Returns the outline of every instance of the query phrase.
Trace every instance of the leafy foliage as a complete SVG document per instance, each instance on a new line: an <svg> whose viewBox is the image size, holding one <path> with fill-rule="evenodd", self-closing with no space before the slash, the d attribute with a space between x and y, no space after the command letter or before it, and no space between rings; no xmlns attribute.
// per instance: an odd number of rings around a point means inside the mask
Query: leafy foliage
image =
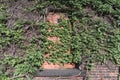
<svg viewBox="0 0 120 80"><path fill-rule="evenodd" d="M42 26L40 26L41 30L40 28L42 35L41 39L42 41L41 47L43 52L43 53L48 54L51 56L46 58L46 59L48 62L59 63L66 63L70 62L71 64L72 60L72 56L71 54L67 54L68 50L69 52L71 41L71 36L69 21L63 21L59 23L60 24L56 26L56 25L47 26L49 25L49 23L47 24L42 24ZM60 45L58 41L58 43L53 43L55 42L50 41L47 39L50 35L50 37L55 37L53 36L60 38ZM49 33L48 29L52 29L51 30ZM50 48L48 48L48 46L53 46ZM60 27L61 25L62 27L62 28Z"/></svg>
<svg viewBox="0 0 120 80"><path fill-rule="evenodd" d="M69 0L65 1L61 0L35 0L36 3L32 10L36 10L40 13L44 15L46 15L50 8L57 9L65 10L64 12L68 14L69 18L70 19L66 21L62 20L56 27L56 25L51 25L48 23L42 23L32 22L21 20L23 21L17 21L15 25L11 28L8 28L6 24L7 20L7 16L6 8L4 5L0 5L0 11L2 12L2 16L0 13L0 49L4 50L11 45L15 45L19 47L21 51L17 51L21 55L14 56L6 55L2 61L0 63L2 65L7 69L0 67L1 69L0 73L3 77L2 78L3 80L7 80L7 76L17 76L23 74L30 74L34 73L35 70L40 69L44 61L46 61L56 63L78 63L85 57L86 57L87 67L92 66L91 63L102 62L100 63L105 63L109 60L118 65L120 64L120 55L119 57L120 49L120 1L118 0ZM25 35L27 29L27 31L31 31L34 29L37 33L37 34L31 37L28 41L29 44L27 45L24 44L26 40L26 36ZM48 36L54 37L52 36L60 37L60 42L61 40L62 44L56 44L53 42L48 40L47 37ZM47 54L45 53L49 53L51 57L44 58L43 55ZM55 30L58 26L63 26L64 28L63 30L62 28ZM62 54L65 53L71 49L71 54ZM13 72L11 75L10 73L9 68L13 68ZM52 30L51 32L47 32L50 27ZM48 48L49 45L53 45L51 49ZM25 28L25 25L30 25L30 27ZM70 24L71 26L72 29L70 29ZM23 53L22 50L23 50L25 51ZM104 19L107 18L108 20ZM55 11L54 9L53 12ZM4 54L6 53L1 53ZM24 55L21 54L26 54ZM6 74L4 75L1 74Z"/></svg>

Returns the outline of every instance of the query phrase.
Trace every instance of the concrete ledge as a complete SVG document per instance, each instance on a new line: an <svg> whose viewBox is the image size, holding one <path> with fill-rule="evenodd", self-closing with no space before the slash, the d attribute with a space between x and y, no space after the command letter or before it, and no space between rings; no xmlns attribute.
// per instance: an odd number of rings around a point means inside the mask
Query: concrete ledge
<svg viewBox="0 0 120 80"><path fill-rule="evenodd" d="M81 77L36 77L32 80L83 80L83 78Z"/></svg>
<svg viewBox="0 0 120 80"><path fill-rule="evenodd" d="M45 69L47 70L38 71L35 73L35 77L63 77L76 76L84 76L86 73L86 71L81 71L78 69Z"/></svg>

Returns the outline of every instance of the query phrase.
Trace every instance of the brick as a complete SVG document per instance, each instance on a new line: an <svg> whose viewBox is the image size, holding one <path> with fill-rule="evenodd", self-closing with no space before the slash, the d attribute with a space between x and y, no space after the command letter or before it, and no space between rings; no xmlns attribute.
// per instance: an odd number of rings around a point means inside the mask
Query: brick
<svg viewBox="0 0 120 80"><path fill-rule="evenodd" d="M90 80L118 80L117 77L119 73L118 72L118 67L115 65L111 64L109 68L108 66L103 64L103 65L98 64L96 65L95 65L94 69L93 69L90 71L88 71L88 76L90 76Z"/></svg>

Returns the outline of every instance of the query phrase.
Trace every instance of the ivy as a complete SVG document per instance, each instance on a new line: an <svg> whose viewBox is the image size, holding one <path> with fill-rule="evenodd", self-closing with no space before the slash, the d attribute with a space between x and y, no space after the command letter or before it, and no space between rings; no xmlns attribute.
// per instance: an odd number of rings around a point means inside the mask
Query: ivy
<svg viewBox="0 0 120 80"><path fill-rule="evenodd" d="M3 50L2 54L4 55L4 59L1 60L0 63L0 75L2 75L1 80L9 80L8 76L9 77L11 78L14 76L24 75L22 78L17 78L20 80L24 80L25 75L33 74L37 69L42 69L42 65L45 61L60 64L73 63L77 63L77 64L85 58L85 62L87 63L86 68L87 69L88 69L94 65L92 64L98 62L103 63L107 63L108 60L112 61L115 64L120 65L120 58L119 56L120 50L120 1L118 0L69 0L65 1L59 0L35 0L35 6L33 6L31 11L35 10L39 12L41 14L45 16L47 15L49 11L55 12L57 9L59 13L63 10L64 13L68 14L69 20L65 21L62 17L58 25L52 25L48 22L36 23L38 22L32 22L24 20L20 20L16 21L16 22L12 28L9 28L6 24L8 15L6 10L7 8L4 4L0 5L0 50ZM14 56L6 55L5 50L8 50L6 49L12 45L14 45L18 48L17 53L18 55ZM48 37L56 37L60 38L60 43L55 43L49 40L48 41ZM35 32L35 34L31 36L29 40L26 40L26 35L27 31ZM45 58L46 57L43 56L47 54L51 55L50 56ZM69 49L71 54L66 54ZM51 31L49 32L48 30L50 27ZM91 10L91 12L86 10L89 9ZM110 19L107 21L104 18ZM51 48L47 47L49 46L53 46ZM9 71L13 71L12 73ZM62 26L63 28L59 27ZM24 44L27 43L27 45ZM49 10L52 9L54 10Z"/></svg>
<svg viewBox="0 0 120 80"><path fill-rule="evenodd" d="M52 56L45 59L46 60L49 62L57 63L55 62L57 62L61 63L59 62L63 63L67 63L70 62L71 64L72 60L72 55L68 54L67 55L67 51L69 51L71 42L71 36L70 36L71 34L69 24L68 20L67 22L60 22L59 25L56 26L56 25L47 26L50 24L48 23L42 24L40 27L41 32L43 36L41 37L42 41L42 44L41 45L43 53L51 54L49 55ZM55 43L51 41L50 41L46 38L50 36L51 37L59 37L60 39L60 45L59 43ZM49 27L51 30L51 32L48 32ZM50 46L51 44L52 48L48 48L48 46ZM57 28L61 26L64 28Z"/></svg>

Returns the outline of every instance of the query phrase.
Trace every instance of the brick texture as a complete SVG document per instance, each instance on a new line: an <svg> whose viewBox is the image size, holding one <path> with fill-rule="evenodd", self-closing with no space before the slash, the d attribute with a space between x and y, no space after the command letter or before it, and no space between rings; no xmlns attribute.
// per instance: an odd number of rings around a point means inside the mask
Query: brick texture
<svg viewBox="0 0 120 80"><path fill-rule="evenodd" d="M110 63L109 65L101 64L103 65L99 64L96 64L93 69L87 72L87 76L85 77L89 78L86 80L119 80L118 77L119 71L119 67L115 65ZM36 77L32 80L83 80L83 77Z"/></svg>
<svg viewBox="0 0 120 80"><path fill-rule="evenodd" d="M90 71L88 71L87 75L90 80L119 80L117 79L118 77L118 73L119 75L118 69L119 71L118 66L115 65L111 63L109 63L109 65L102 64L102 65L99 64L95 65L95 67Z"/></svg>

